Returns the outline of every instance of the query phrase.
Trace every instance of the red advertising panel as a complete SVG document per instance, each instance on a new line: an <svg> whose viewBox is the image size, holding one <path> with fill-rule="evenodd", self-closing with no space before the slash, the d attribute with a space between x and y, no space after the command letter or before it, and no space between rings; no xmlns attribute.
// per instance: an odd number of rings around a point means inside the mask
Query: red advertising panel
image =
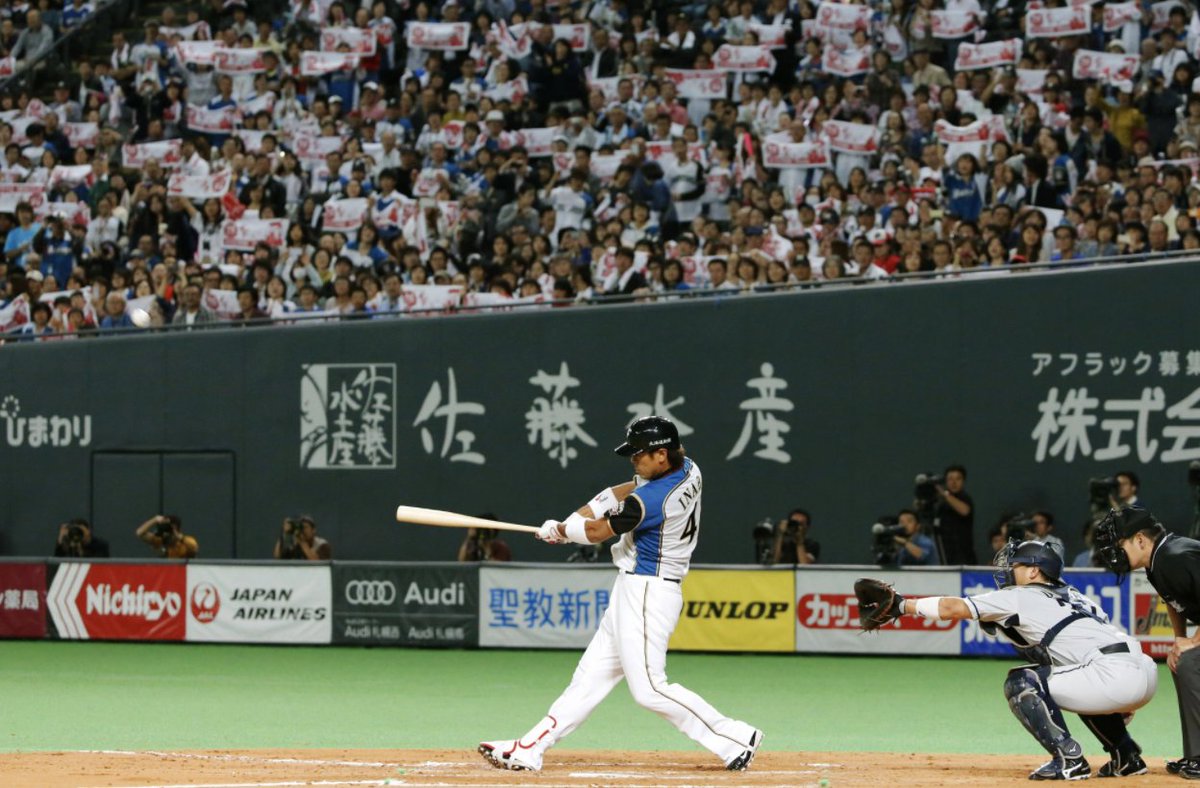
<svg viewBox="0 0 1200 788"><path fill-rule="evenodd" d="M105 564L63 563L49 587L47 605L60 637L70 639L182 640L185 633L186 566L178 564Z"/></svg>
<svg viewBox="0 0 1200 788"><path fill-rule="evenodd" d="M40 638L46 636L46 564L0 563L0 637L23 638Z"/></svg>

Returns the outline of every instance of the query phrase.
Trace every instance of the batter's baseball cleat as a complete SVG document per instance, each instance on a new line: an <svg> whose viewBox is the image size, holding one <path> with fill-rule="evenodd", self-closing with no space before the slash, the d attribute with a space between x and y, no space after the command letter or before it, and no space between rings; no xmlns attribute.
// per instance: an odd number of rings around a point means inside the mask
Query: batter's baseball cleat
<svg viewBox="0 0 1200 788"><path fill-rule="evenodd" d="M1144 774L1148 772L1148 767L1138 752L1122 753L1118 751L1109 761L1099 768L1096 774L1098 778L1124 777Z"/></svg>
<svg viewBox="0 0 1200 788"><path fill-rule="evenodd" d="M478 752L495 768L517 771L540 771L542 767L541 754L530 749L521 747L519 740L502 740L479 743Z"/></svg>
<svg viewBox="0 0 1200 788"><path fill-rule="evenodd" d="M1090 766L1085 758L1064 758L1060 755L1045 764L1029 775L1029 779L1038 781L1051 780L1080 780L1087 779L1091 774Z"/></svg>
<svg viewBox="0 0 1200 788"><path fill-rule="evenodd" d="M727 764L726 768L730 771L744 771L749 768L762 741L763 735L761 731L756 730L751 734L750 748L746 750Z"/></svg>

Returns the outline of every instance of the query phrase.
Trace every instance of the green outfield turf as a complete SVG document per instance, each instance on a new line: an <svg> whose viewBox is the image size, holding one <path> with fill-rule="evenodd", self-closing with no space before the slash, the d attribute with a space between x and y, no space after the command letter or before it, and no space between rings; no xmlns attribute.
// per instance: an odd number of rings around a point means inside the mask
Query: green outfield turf
<svg viewBox="0 0 1200 788"><path fill-rule="evenodd" d="M518 736L537 720L568 681L579 655L575 652L402 650L46 642L0 642L0 750L232 748L472 748L480 739ZM765 750L864 750L905 752L1033 753L1039 750L1009 712L1000 687L1010 663L994 660L671 654L667 663L670 679L694 689L728 715L748 720L766 731ZM640 750L697 748L658 717L635 706L621 684L564 746ZM1173 684L1163 666L1157 698L1138 713L1132 731L1150 756L1178 756L1179 726ZM1099 749L1077 718L1068 714L1068 722L1089 751Z"/></svg>

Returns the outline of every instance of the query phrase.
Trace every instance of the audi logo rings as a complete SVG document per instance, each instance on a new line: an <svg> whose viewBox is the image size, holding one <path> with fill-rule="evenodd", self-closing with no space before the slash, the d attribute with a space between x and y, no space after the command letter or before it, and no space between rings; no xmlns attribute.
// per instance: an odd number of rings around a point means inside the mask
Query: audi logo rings
<svg viewBox="0 0 1200 788"><path fill-rule="evenodd" d="M344 596L347 602L356 605L388 605L394 602L397 596L396 587L392 581L384 580L353 580L346 583L344 590Z"/></svg>

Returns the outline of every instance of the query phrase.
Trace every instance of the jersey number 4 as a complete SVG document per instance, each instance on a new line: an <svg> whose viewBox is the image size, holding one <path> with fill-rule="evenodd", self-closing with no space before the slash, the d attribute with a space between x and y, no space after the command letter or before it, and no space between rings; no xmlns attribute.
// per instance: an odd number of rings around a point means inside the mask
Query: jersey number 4
<svg viewBox="0 0 1200 788"><path fill-rule="evenodd" d="M680 537L681 542L691 542L695 538L698 528L695 511L694 508Z"/></svg>

